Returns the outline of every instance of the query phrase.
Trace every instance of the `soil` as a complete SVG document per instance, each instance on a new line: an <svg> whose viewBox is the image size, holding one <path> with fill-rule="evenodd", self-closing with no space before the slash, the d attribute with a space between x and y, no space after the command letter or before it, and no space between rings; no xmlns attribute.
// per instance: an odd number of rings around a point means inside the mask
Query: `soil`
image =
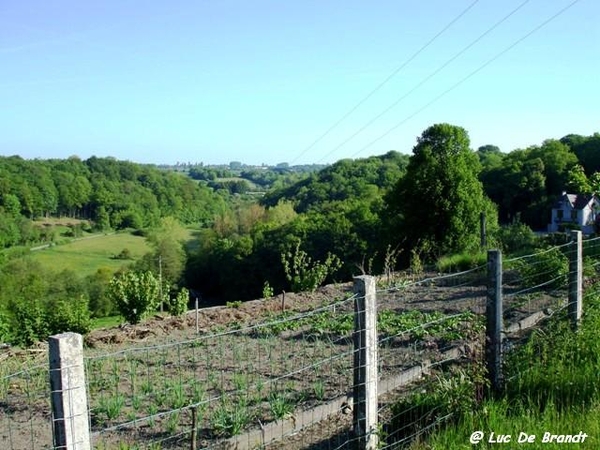
<svg viewBox="0 0 600 450"><path fill-rule="evenodd" d="M304 409L345 394L352 382L352 342L348 336L315 333L304 326L272 336L263 333L257 325L284 312L291 316L329 307L338 300L340 306L332 309L341 319L352 312L353 300L342 301L352 295L352 283L325 286L312 293L288 293L235 305L199 309L197 325L195 310L178 317L157 315L139 324L96 330L84 337L92 423L92 435L96 448L117 448L122 441L143 446L153 444L163 448L189 448L189 431L192 426L191 411L184 407L176 416L170 412L188 403L176 404L177 394L205 399L226 398L226 402L211 402L202 422L197 423L199 443L213 446L219 436L214 426L219 408L236 410L234 404L243 400L251 403L255 417L261 417L263 421L275 420L272 398L281 390L288 396ZM49 448L52 441L47 372L47 344L41 344L31 350L0 349L0 441L8 443L8 449ZM469 310L478 315L485 315L486 289L483 276L443 277L431 274L419 283L399 283L397 288L378 292L377 301L379 310L437 312L456 314ZM402 336L391 339L380 351L380 377L389 376L426 358L433 361L450 343L426 336L418 342ZM339 413L307 430L273 444L268 448L337 448L350 434L351 415ZM532 296L511 296L519 287L507 285L505 289L505 320L513 322L542 309L555 307L566 294L562 292ZM124 398L119 417L108 417L108 404L119 396ZM133 391L144 393L140 406L135 405ZM202 392L193 391L198 384L208 387ZM141 419L155 414L157 418L147 421ZM246 393L244 399L239 394L244 388Z"/></svg>

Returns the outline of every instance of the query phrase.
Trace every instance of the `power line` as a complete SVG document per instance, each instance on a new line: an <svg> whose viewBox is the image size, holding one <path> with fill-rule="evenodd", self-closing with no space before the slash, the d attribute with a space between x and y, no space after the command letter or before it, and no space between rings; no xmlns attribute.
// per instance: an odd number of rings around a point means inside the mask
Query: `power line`
<svg viewBox="0 0 600 450"><path fill-rule="evenodd" d="M418 89L462 55L517 12L531 0L525 0L489 28L472 41L426 77L414 86L410 90L400 97L377 115L366 123L341 143L322 157L318 162L322 161L332 154L359 134L392 109Z"/></svg>
<svg viewBox="0 0 600 450"><path fill-rule="evenodd" d="M389 134L396 129L432 105L489 65L501 57L513 48L565 12L581 0L575 0L561 9L556 13L538 25L533 29L518 39L474 70L423 106L413 113L411 114L365 146L351 156L354 157Z"/></svg>
<svg viewBox="0 0 600 450"><path fill-rule="evenodd" d="M295 158L291 162L292 164L302 157L341 123L369 99L412 61L455 23L467 13L480 0L474 0L473 2L451 21L440 31L435 35L421 47L411 56L381 82L372 90L331 126Z"/></svg>

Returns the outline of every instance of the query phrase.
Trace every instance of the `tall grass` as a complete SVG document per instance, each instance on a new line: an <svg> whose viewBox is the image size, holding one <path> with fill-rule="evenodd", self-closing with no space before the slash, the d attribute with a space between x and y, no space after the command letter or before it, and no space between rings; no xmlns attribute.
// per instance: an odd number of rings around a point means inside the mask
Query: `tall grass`
<svg viewBox="0 0 600 450"><path fill-rule="evenodd" d="M450 393L447 380L440 383L428 392L421 392L399 402L392 409L396 416L388 433L390 447L403 448L391 440L404 438L404 447L410 450L492 448L519 448L524 445L528 449L568 448L589 449L600 448L600 295L595 291L584 299L585 314L577 333L572 330L565 312L558 313L546 324L530 336L526 344L508 354L505 370L506 385L502 395L476 403L472 397L474 381L468 377L454 382L454 390ZM588 435L583 443L543 443L545 433L557 435L576 435L581 432ZM411 429L398 432L405 411L419 412ZM497 435L511 435L511 442L504 445L490 442L493 431ZM470 443L470 435L476 431L483 431L483 441L475 446ZM536 436L532 443L517 443L521 432ZM470 410L461 406L474 406Z"/></svg>

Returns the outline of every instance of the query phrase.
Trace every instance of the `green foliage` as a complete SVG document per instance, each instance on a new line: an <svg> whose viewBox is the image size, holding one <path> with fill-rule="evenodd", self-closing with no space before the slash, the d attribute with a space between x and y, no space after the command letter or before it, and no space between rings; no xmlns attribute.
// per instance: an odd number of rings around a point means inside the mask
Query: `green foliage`
<svg viewBox="0 0 600 450"><path fill-rule="evenodd" d="M539 436L534 444L526 444L528 448L543 449L553 444L542 443L540 437L550 429L554 433L573 434L582 430L589 435L584 444L573 445L598 448L597 436L600 430L597 418L600 411L600 389L597 383L597 375L600 370L599 303L596 289L591 289L593 293L585 298L586 310L578 332L574 334L565 313L555 314L541 329L534 331L525 344L506 354L505 376L508 381L501 397L488 400L464 415L461 420L453 420L451 427L442 427L426 440L425 444L414 443L410 448L415 449L443 448L448 449L462 449L474 430L497 430L501 428L503 433L512 434L513 438L521 431Z"/></svg>
<svg viewBox="0 0 600 450"><path fill-rule="evenodd" d="M483 252L465 252L456 254L443 256L439 258L436 264L436 267L439 272L448 273L473 269L477 267L485 265L487 260L487 254Z"/></svg>
<svg viewBox="0 0 600 450"><path fill-rule="evenodd" d="M225 399L222 399L221 402L212 413L210 421L215 435L220 436L234 436L241 433L250 422L252 418L251 413L246 402L241 400L235 405L232 404Z"/></svg>
<svg viewBox="0 0 600 450"><path fill-rule="evenodd" d="M532 230L526 225L520 222L516 222L512 224L503 226L498 230L497 237L503 252L507 254L528 254L534 251L538 241Z"/></svg>
<svg viewBox="0 0 600 450"><path fill-rule="evenodd" d="M129 260L133 259L132 256L131 252L128 248L124 248L119 254L113 256L113 259L124 260Z"/></svg>
<svg viewBox="0 0 600 450"><path fill-rule="evenodd" d="M479 242L480 213L486 213L489 231L495 227L495 213L494 208L484 194L482 184L477 178L480 166L476 156L469 148L469 139L466 131L462 128L446 124L437 124L425 130L415 146L407 168L406 175L400 180L388 199L388 212L391 222L395 221L398 234L405 237L410 248L419 248L422 255L426 260L440 255L474 250Z"/></svg>
<svg viewBox="0 0 600 450"><path fill-rule="evenodd" d="M391 405L391 413L392 419L389 427L391 436L398 442L418 435L436 424L441 425L444 421L454 423L458 422L461 417L468 414L474 410L477 404L477 393L480 388L479 379L470 372L458 370L454 373L439 376L424 390L412 394Z"/></svg>
<svg viewBox="0 0 600 450"><path fill-rule="evenodd" d="M521 279L521 283L526 287L535 287L537 286L549 288L554 288L566 286L568 270L568 259L558 248L552 248L537 253L533 256L515 261L515 269L519 272Z"/></svg>
<svg viewBox="0 0 600 450"><path fill-rule="evenodd" d="M140 272L130 271L116 276L112 279L109 285L109 294L117 306L120 313L128 322L133 324L137 323L150 314L154 312L160 303L159 292L159 282L150 271Z"/></svg>
<svg viewBox="0 0 600 450"><path fill-rule="evenodd" d="M295 403L289 394L273 391L269 395L269 405L272 413L276 420L281 419L293 413L295 407Z"/></svg>
<svg viewBox="0 0 600 450"><path fill-rule="evenodd" d="M265 281L262 292L262 298L268 299L274 296L274 292L273 288L270 285L268 281Z"/></svg>
<svg viewBox="0 0 600 450"><path fill-rule="evenodd" d="M69 331L84 334L88 333L91 329L92 324L87 300L83 295L78 298L74 298L70 300L62 300L53 305L48 314L48 321L52 334Z"/></svg>
<svg viewBox="0 0 600 450"><path fill-rule="evenodd" d="M189 297L189 290L186 288L182 288L175 296L169 299L169 305L168 303L169 310L172 315L179 316L183 314L187 311L188 307Z"/></svg>
<svg viewBox="0 0 600 450"><path fill-rule="evenodd" d="M30 346L39 341L47 338L50 333L49 323L47 313L41 301L35 300L27 302L20 299L13 302L11 309L13 313L13 320L11 338L15 344L23 346Z"/></svg>
<svg viewBox="0 0 600 450"><path fill-rule="evenodd" d="M0 343L4 343L9 341L11 336L10 318L8 314L0 310Z"/></svg>
<svg viewBox="0 0 600 450"><path fill-rule="evenodd" d="M242 303L242 301L238 301L230 301L226 302L226 307L228 308L237 309L241 307Z"/></svg>
<svg viewBox="0 0 600 450"><path fill-rule="evenodd" d="M281 258L287 280L289 281L293 292L313 291L323 283L328 275L334 274L341 266L341 262L337 256L328 253L326 260L323 262L315 261L304 251L300 249L301 241L299 239L294 248L282 253Z"/></svg>

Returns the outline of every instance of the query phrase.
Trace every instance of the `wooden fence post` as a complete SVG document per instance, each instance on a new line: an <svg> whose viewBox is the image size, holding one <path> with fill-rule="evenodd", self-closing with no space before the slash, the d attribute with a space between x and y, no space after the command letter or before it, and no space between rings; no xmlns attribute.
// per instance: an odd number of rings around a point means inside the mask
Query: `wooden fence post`
<svg viewBox="0 0 600 450"><path fill-rule="evenodd" d="M568 306L568 312L572 325L573 329L577 329L582 315L582 300L583 278L582 239L582 231L571 231L572 245L570 246L569 267L569 283Z"/></svg>
<svg viewBox="0 0 600 450"><path fill-rule="evenodd" d="M359 276L354 278L355 307L353 340L354 348L353 423L354 433L357 439L357 449L376 450L378 446L378 396L377 391L378 369L378 346L377 323L376 288L375 278L371 276Z"/></svg>
<svg viewBox="0 0 600 450"><path fill-rule="evenodd" d="M502 256L500 250L488 250L488 280L486 310L486 356L488 373L492 389L497 392L502 391L502 339L503 317L502 292Z"/></svg>
<svg viewBox="0 0 600 450"><path fill-rule="evenodd" d="M83 355L83 339L81 335L76 333L64 333L49 337L49 353L51 396L53 419L54 448L69 450L90 450L90 425L89 421L86 382Z"/></svg>

